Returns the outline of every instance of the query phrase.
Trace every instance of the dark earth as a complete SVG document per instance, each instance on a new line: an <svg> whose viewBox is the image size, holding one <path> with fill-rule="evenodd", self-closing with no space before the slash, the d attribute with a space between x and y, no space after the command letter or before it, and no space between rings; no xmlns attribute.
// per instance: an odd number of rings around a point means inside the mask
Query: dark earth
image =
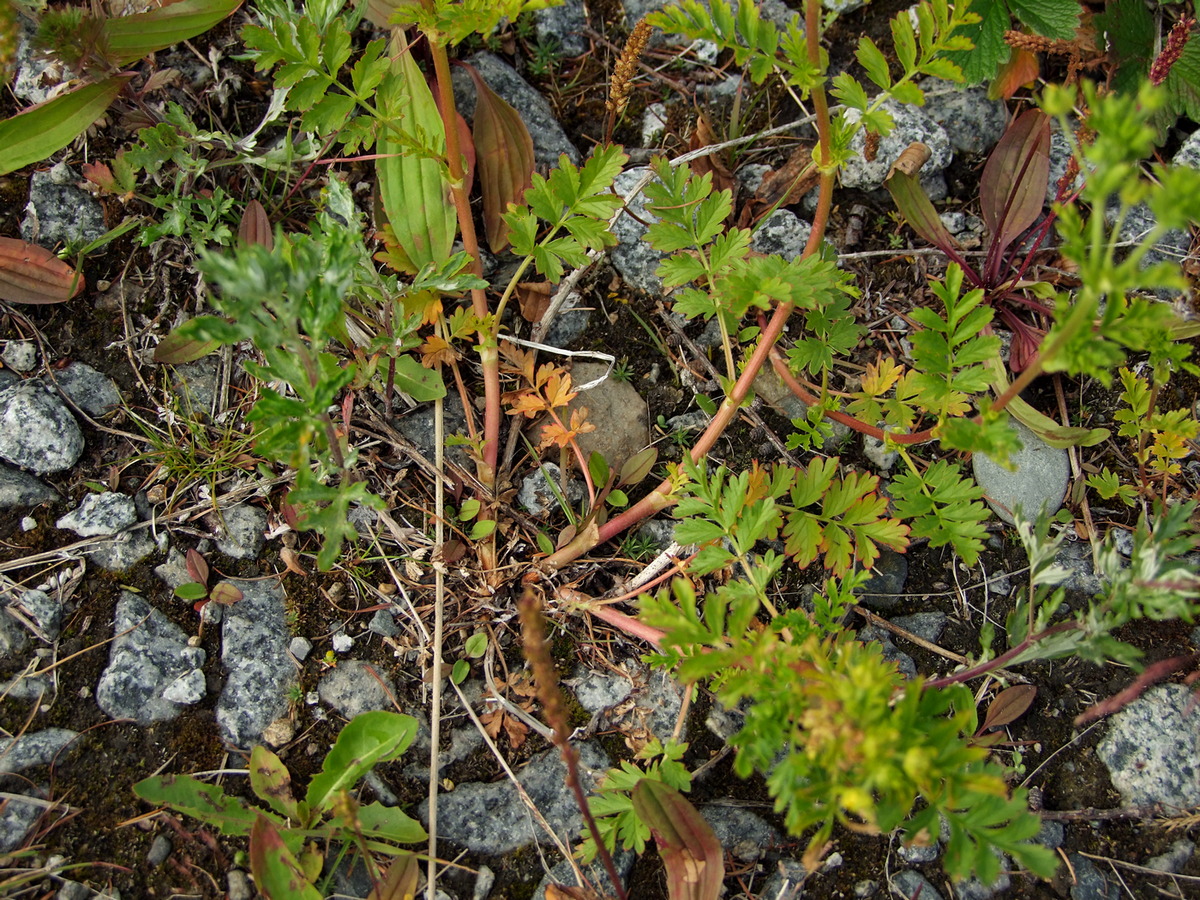
<svg viewBox="0 0 1200 900"><path fill-rule="evenodd" d="M207 651L208 698L173 721L146 727L105 718L91 695L107 662L114 607L120 589L161 596L157 554L119 576L90 566L75 595L77 607L41 665L56 664L57 689L41 708L0 699L0 726L9 734L57 726L82 732L69 763L51 770L50 795L71 811L48 814L27 841L39 860L58 853L83 866L67 876L96 888L116 887L125 898L226 897L226 872L244 863L245 843L215 836L196 822L155 812L132 794L132 784L156 772L190 773L245 766L219 739L211 706L224 677L216 628L199 630L199 616L184 602L160 607ZM132 415L156 422L168 380L161 368L137 361L140 336L129 329L142 316L164 333L181 308L190 312L196 277L186 245L170 240L152 252L127 235L87 258L88 290L65 306L0 307L0 340L35 339L51 361L83 361L114 379L130 407L85 430L86 456L67 476L47 479L66 499L31 510L38 527L23 532L15 510L0 515L0 570L35 584L53 564L52 552L75 539L53 525L98 483L133 494L144 489L163 460ZM1020 673L1038 688L1037 699L995 752L1010 763L1020 754L1015 780L1040 790L1045 819L1066 823L1063 852L1090 854L1129 898L1200 896L1200 858L1192 857L1178 880L1133 869L1195 831L1195 820L1172 823L1127 812L1093 751L1103 728L1076 733L1074 716L1131 683L1132 672L1068 660L1024 667ZM595 314L574 349L601 350L627 363L631 382L649 402L651 422L694 410L677 374L690 352L666 327L662 302L626 288L604 265L586 280ZM946 549L910 548L907 584L886 618L939 609L950 617L939 643L954 654L977 655L982 612L1001 624L1013 600L984 590L985 579L1008 572L1016 593L1024 588L1025 555L1004 527L995 524L988 552L969 570ZM325 652L335 625L368 620L377 606L363 588L391 580L375 548L363 544L333 574L315 574L315 539L301 535L298 546L307 577L289 573L277 539L253 562L208 554L214 571L231 578L283 578L289 600L289 626ZM493 46L547 96L575 145L584 150L595 144L612 58L625 39L624 11L612 0L591 5L596 52L579 59L559 59L545 75L531 73L532 38L511 27ZM924 273L937 259L904 254L920 241L895 218L889 201L872 194L839 193L829 234L840 241L855 205L867 207L867 225L854 251L896 250L895 256L852 263L899 314L924 301ZM513 578L488 598L476 574L451 588L446 659L458 659L465 636L485 627L512 674L522 669L516 621L493 610L510 610L534 536L516 510L512 520ZM200 55L221 47L221 64L240 86L223 119L205 93L170 92L202 126L242 133L261 116L270 84L235 57L240 14L192 44ZM844 861L807 879L806 897L853 898L864 879L882 883L899 866L895 841L838 830L832 847ZM599 622L565 617L555 623L554 652L562 673L638 658L647 648ZM462 856L443 884L458 897L470 896L474 867L486 862L498 875L491 898L529 898L544 872L536 851L526 850L498 858ZM698 780L690 797L698 805L740 805L782 828L761 779L740 780L726 755ZM279 752L297 784L308 783L343 723L304 715L296 737ZM847 59L858 34L885 35L889 17L908 3L890 0L838 18L827 37L834 64ZM432 505L430 481L395 452L380 448L378 479L406 472L391 494L415 523ZM69 158L105 160L128 141L146 111L122 102ZM798 839L772 848L761 861L727 858L726 897L757 897L779 854L798 859L806 842ZM1146 651L1146 663L1197 651L1188 625L1142 623L1117 636ZM572 584L595 597L640 568L629 552L646 549L628 543L572 572ZM779 457L762 428L743 419L723 438L712 456L733 468ZM397 708L406 712L426 702L420 666L397 660L391 645L375 641L369 659L398 683ZM1096 383L1062 383L1067 402L1088 427L1111 423L1117 394ZM724 742L703 726L712 703L703 690L689 714L691 768L725 752ZM17 237L30 175L27 170L0 178L0 235ZM1066 865L1051 883L1016 874L1002 898L1075 898ZM971 210L982 158L966 158L952 168L947 209ZM666 897L662 865L650 850L636 862L630 882L637 900ZM668 89L649 77L641 82L615 138L636 147L642 109ZM767 90L741 124L744 132L795 117L786 94ZM427 789L402 760L380 766L379 774L405 805L416 807ZM443 773L454 784L503 778L492 755L482 749ZM220 426L207 424L194 435L197 466L216 461L212 478L223 484ZM794 605L824 574L817 564L805 571L788 570L778 593L781 606ZM696 117L676 106L663 147L669 154L684 151ZM760 142L726 163L782 162L791 146L782 140ZM1082 452L1083 468L1128 466L1124 449L1111 442ZM1195 377L1176 377L1163 407L1194 407L1200 396ZM924 675L948 672L951 661L897 638ZM532 733L518 748L501 741L514 768L550 745ZM431 578L407 579L419 613L432 615ZM1056 410L1056 385L1045 378L1027 396L1039 409ZM158 834L168 834L175 848L163 865L151 868L145 858ZM205 476L180 485L178 472L167 483L181 489L179 507L198 503ZM8 897L52 897L58 885L47 879L9 892ZM177 541L208 536L199 515L172 528ZM300 196L272 218L298 228L307 207ZM785 438L790 424L761 403L756 408L768 428ZM938 863L918 867L945 896L955 896ZM104 200L110 228L140 208ZM631 755L622 734L601 736L614 759ZM730 110L711 106L702 110L720 138ZM681 448L659 429L660 462L678 458ZM840 449L844 462L869 468L855 440ZM1097 528L1133 524L1122 512L1094 517ZM279 485L262 503L277 517L286 488ZM1196 496L1195 476L1185 471L1176 496ZM317 666L303 669L301 693L316 689ZM227 791L250 798L244 779L224 779ZM517 485L532 465L519 455L510 481ZM239 197L238 169L230 169L223 187ZM1067 509L1078 514L1081 490L1069 492ZM3 92L0 115L12 114L15 100ZM854 363L872 360L875 348L861 346ZM687 85L706 72L671 73ZM244 377L233 384L235 397L252 386ZM588 714L573 706L574 725L585 724ZM159 54L158 67L172 64L171 51ZM29 863L14 857L4 875ZM566 520L543 526L553 536ZM17 673L0 661L5 678Z"/></svg>

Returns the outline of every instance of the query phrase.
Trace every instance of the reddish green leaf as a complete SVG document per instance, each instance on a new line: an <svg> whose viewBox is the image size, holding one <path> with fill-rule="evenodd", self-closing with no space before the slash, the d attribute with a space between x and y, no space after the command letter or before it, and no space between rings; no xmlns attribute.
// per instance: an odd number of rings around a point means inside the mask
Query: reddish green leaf
<svg viewBox="0 0 1200 900"><path fill-rule="evenodd" d="M721 894L724 875L723 852L720 842L707 822L679 791L660 781L642 779L631 794L634 813L651 829L668 875L668 893L671 900L717 900Z"/></svg>
<svg viewBox="0 0 1200 900"><path fill-rule="evenodd" d="M203 556L196 549L192 548L187 551L185 562L186 569L194 581L202 585L207 585L209 573L209 567Z"/></svg>
<svg viewBox="0 0 1200 900"><path fill-rule="evenodd" d="M1009 688L999 693L989 705L985 720L978 731L983 732L1009 724L1025 713L1031 705L1037 694L1037 687L1027 684L1021 684Z"/></svg>
<svg viewBox="0 0 1200 900"><path fill-rule="evenodd" d="M916 143L909 146L897 160L884 183L901 213L916 233L930 244L950 253L957 251L958 245L944 225L919 181L917 173L929 156L929 149L922 144Z"/></svg>
<svg viewBox="0 0 1200 900"><path fill-rule="evenodd" d="M995 78L988 87L988 97L992 100L1000 99L1009 100L1022 86L1035 82L1040 72L1037 54L1022 48L1012 48L1011 55L1007 62L1001 64Z"/></svg>
<svg viewBox="0 0 1200 900"><path fill-rule="evenodd" d="M72 268L43 247L7 237L0 237L0 299L8 302L40 305L64 302L79 293L84 286L82 277Z"/></svg>
<svg viewBox="0 0 1200 900"><path fill-rule="evenodd" d="M260 245L271 251L273 247L273 235L269 218L261 202L255 199L248 203L239 225L238 237L241 242L247 245Z"/></svg>
<svg viewBox="0 0 1200 900"><path fill-rule="evenodd" d="M231 15L241 4L241 0L181 0L140 14L104 19L102 31L111 60L118 66L125 66L151 54L206 32Z"/></svg>
<svg viewBox="0 0 1200 900"><path fill-rule="evenodd" d="M658 450L653 447L648 447L628 459L621 468L618 478L618 484L629 485L636 485L649 475L657 460Z"/></svg>
<svg viewBox="0 0 1200 900"><path fill-rule="evenodd" d="M178 328L168 333L155 349L153 359L156 363L171 365L179 365L199 359L211 352L220 346L219 342L210 340L201 340L181 335Z"/></svg>
<svg viewBox="0 0 1200 900"><path fill-rule="evenodd" d="M449 197L441 160L430 155L445 153L445 130L432 93L406 44L394 41L392 49L394 54L392 77L396 78L395 107L384 112L396 115L391 121L403 128L406 134L423 134L428 146L419 152L408 143L402 143L390 127L384 131L376 145L381 158L376 162L382 205L399 248L416 270L429 263L439 264L448 258L457 230L457 215Z"/></svg>
<svg viewBox="0 0 1200 900"><path fill-rule="evenodd" d="M287 847L275 826L260 813L250 832L250 863L255 882L260 892L269 900L321 900L321 895L307 879L294 855Z"/></svg>
<svg viewBox="0 0 1200 900"><path fill-rule="evenodd" d="M244 598L243 592L231 583L227 581L220 581L211 590L209 597L211 601L226 606L231 605L240 601Z"/></svg>
<svg viewBox="0 0 1200 900"><path fill-rule="evenodd" d="M477 94L474 122L474 140L477 154L484 205L483 218L487 240L492 252L499 253L508 246L508 226L501 217L511 203L519 203L531 181L534 165L533 142L525 124L516 110L493 91L474 68L467 64L466 69L475 83Z"/></svg>
<svg viewBox="0 0 1200 900"><path fill-rule="evenodd" d="M992 236L994 252L1000 253L1035 221L1043 208L1049 174L1050 118L1040 110L1030 109L1021 115L1006 131L989 158L981 177L980 188L981 215Z"/></svg>
<svg viewBox="0 0 1200 900"><path fill-rule="evenodd" d="M297 822L300 818L298 804L292 792L292 784L290 774L278 756L263 746L257 745L252 749L249 766L251 787L255 794L267 803L277 812Z"/></svg>
<svg viewBox="0 0 1200 900"><path fill-rule="evenodd" d="M132 75L117 75L97 83L84 85L0 122L0 176L46 158L66 146L103 115L109 105L130 79Z"/></svg>

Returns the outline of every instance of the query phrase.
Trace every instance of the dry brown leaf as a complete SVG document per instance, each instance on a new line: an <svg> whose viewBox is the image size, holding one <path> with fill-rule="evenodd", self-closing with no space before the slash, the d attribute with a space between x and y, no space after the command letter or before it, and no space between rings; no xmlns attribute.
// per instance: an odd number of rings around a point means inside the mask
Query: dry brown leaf
<svg viewBox="0 0 1200 900"><path fill-rule="evenodd" d="M257 199L253 199L247 205L240 222L238 232L238 237L241 242L247 245L260 245L271 251L273 245L273 235L269 218L263 205Z"/></svg>
<svg viewBox="0 0 1200 900"><path fill-rule="evenodd" d="M307 572L299 563L299 557L295 550L290 548L281 548L280 556L288 571L292 572L303 577L307 577Z"/></svg>
<svg viewBox="0 0 1200 900"><path fill-rule="evenodd" d="M527 321L534 324L538 324L549 306L552 294L552 285L548 282L541 283L529 282L518 282L517 287L517 294L521 315Z"/></svg>

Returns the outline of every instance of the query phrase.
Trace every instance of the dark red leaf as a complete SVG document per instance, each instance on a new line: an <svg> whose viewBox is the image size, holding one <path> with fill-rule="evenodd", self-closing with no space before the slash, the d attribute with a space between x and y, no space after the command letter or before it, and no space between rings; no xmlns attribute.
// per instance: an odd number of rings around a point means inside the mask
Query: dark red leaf
<svg viewBox="0 0 1200 900"><path fill-rule="evenodd" d="M530 185L534 164L533 141L519 113L491 89L473 67L464 65L476 86L477 95L473 134L483 198L483 218L487 240L492 252L499 253L508 246L508 227L501 217L509 204L519 202Z"/></svg>
<svg viewBox="0 0 1200 900"><path fill-rule="evenodd" d="M1040 110L1030 109L1017 118L998 143L988 160L981 177L980 188L981 215L992 237L993 253L1002 253L1007 246L1034 223L1043 208L1049 175L1050 118Z"/></svg>

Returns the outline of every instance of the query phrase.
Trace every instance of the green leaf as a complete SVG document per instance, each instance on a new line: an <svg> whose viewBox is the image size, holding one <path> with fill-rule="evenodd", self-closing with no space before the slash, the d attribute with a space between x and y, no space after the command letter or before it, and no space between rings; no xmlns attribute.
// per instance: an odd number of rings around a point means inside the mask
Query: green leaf
<svg viewBox="0 0 1200 900"><path fill-rule="evenodd" d="M145 12L127 16L107 17L102 20L102 33L108 53L115 64L120 68L156 52L197 36L209 30L231 15L241 4L241 0L181 0Z"/></svg>
<svg viewBox="0 0 1200 900"><path fill-rule="evenodd" d="M1113 84L1119 92L1136 92L1139 83L1147 74L1154 57L1155 26L1153 17L1143 0L1111 0L1105 6L1104 11L1094 17L1095 28L1104 36L1116 69Z"/></svg>
<svg viewBox="0 0 1200 900"><path fill-rule="evenodd" d="M0 175L4 175L45 159L68 145L100 117L133 76L129 75L117 75L100 82L86 85L61 95L0 122L0 147L4 148L0 158Z"/></svg>
<svg viewBox="0 0 1200 900"><path fill-rule="evenodd" d="M139 798L156 805L165 806L217 828L222 834L236 836L248 834L255 821L258 812L246 806L241 799L227 796L220 786L207 784L189 776L161 775L145 779L133 785L133 791ZM282 820L269 816L274 823L282 825Z"/></svg>
<svg viewBox="0 0 1200 900"><path fill-rule="evenodd" d="M439 370L424 368L417 359L408 354L395 357L394 385L396 389L410 396L417 402L427 402L442 398L446 395L445 383Z"/></svg>
<svg viewBox="0 0 1200 900"><path fill-rule="evenodd" d="M376 161L382 205L400 248L418 270L429 263L437 264L448 257L457 231L457 215L448 195L448 186L438 159L414 152L412 145L403 143L394 132L393 127L408 135L422 134L431 151L439 155L445 153L445 131L434 97L407 45L403 45L395 52L392 73L398 84L394 105L383 112L393 116L376 145L381 158Z"/></svg>
<svg viewBox="0 0 1200 900"><path fill-rule="evenodd" d="M875 43L868 37L863 37L859 41L856 53L857 60L863 67L871 81L879 87L886 90L891 86L892 82L886 59Z"/></svg>
<svg viewBox="0 0 1200 900"><path fill-rule="evenodd" d="M593 452L588 459L588 468L593 484L601 488L608 484L610 476L610 470L606 460L599 452Z"/></svg>
<svg viewBox="0 0 1200 900"><path fill-rule="evenodd" d="M464 646L464 652L468 658L481 658L487 649L488 637L485 632L477 632L467 639Z"/></svg>
<svg viewBox="0 0 1200 900"><path fill-rule="evenodd" d="M619 489L614 489L607 497L607 503L615 508L625 508L629 503L629 499L625 492Z"/></svg>
<svg viewBox="0 0 1200 900"><path fill-rule="evenodd" d="M178 585L174 590L174 595L180 599L191 602L203 599L207 596L208 590L205 585L195 582L189 582Z"/></svg>
<svg viewBox="0 0 1200 900"><path fill-rule="evenodd" d="M469 539L473 541L479 541L488 537L493 534L497 526L497 521L493 519L477 521L471 529L469 533Z"/></svg>
<svg viewBox="0 0 1200 900"><path fill-rule="evenodd" d="M460 685L465 680L470 670L470 665L465 659L459 659L453 665L450 677L453 684Z"/></svg>
<svg viewBox="0 0 1200 900"><path fill-rule="evenodd" d="M1079 26L1079 21L1082 10L1077 0L1007 0L1009 8L1019 21L1032 28L1035 33L1052 39L1067 40L1073 39Z"/></svg>
<svg viewBox="0 0 1200 900"><path fill-rule="evenodd" d="M974 43L974 49L954 51L945 54L949 60L961 66L966 84L977 84L994 78L1000 64L1009 59L1010 49L1004 39L1004 33L1011 25L1010 13L1003 0L972 0L970 11L982 17L978 23L964 26L958 33Z"/></svg>
<svg viewBox="0 0 1200 900"><path fill-rule="evenodd" d="M322 900L322 895L307 879L298 861L285 844L274 824L260 813L252 828L250 836L250 860L251 870L258 888L268 900Z"/></svg>
<svg viewBox="0 0 1200 900"><path fill-rule="evenodd" d="M343 728L324 761L321 773L312 779L305 800L311 810L322 811L329 809L338 791L351 789L376 763L398 758L410 744L416 735L417 723L412 717L385 711L374 711L361 714L353 719Z"/></svg>

